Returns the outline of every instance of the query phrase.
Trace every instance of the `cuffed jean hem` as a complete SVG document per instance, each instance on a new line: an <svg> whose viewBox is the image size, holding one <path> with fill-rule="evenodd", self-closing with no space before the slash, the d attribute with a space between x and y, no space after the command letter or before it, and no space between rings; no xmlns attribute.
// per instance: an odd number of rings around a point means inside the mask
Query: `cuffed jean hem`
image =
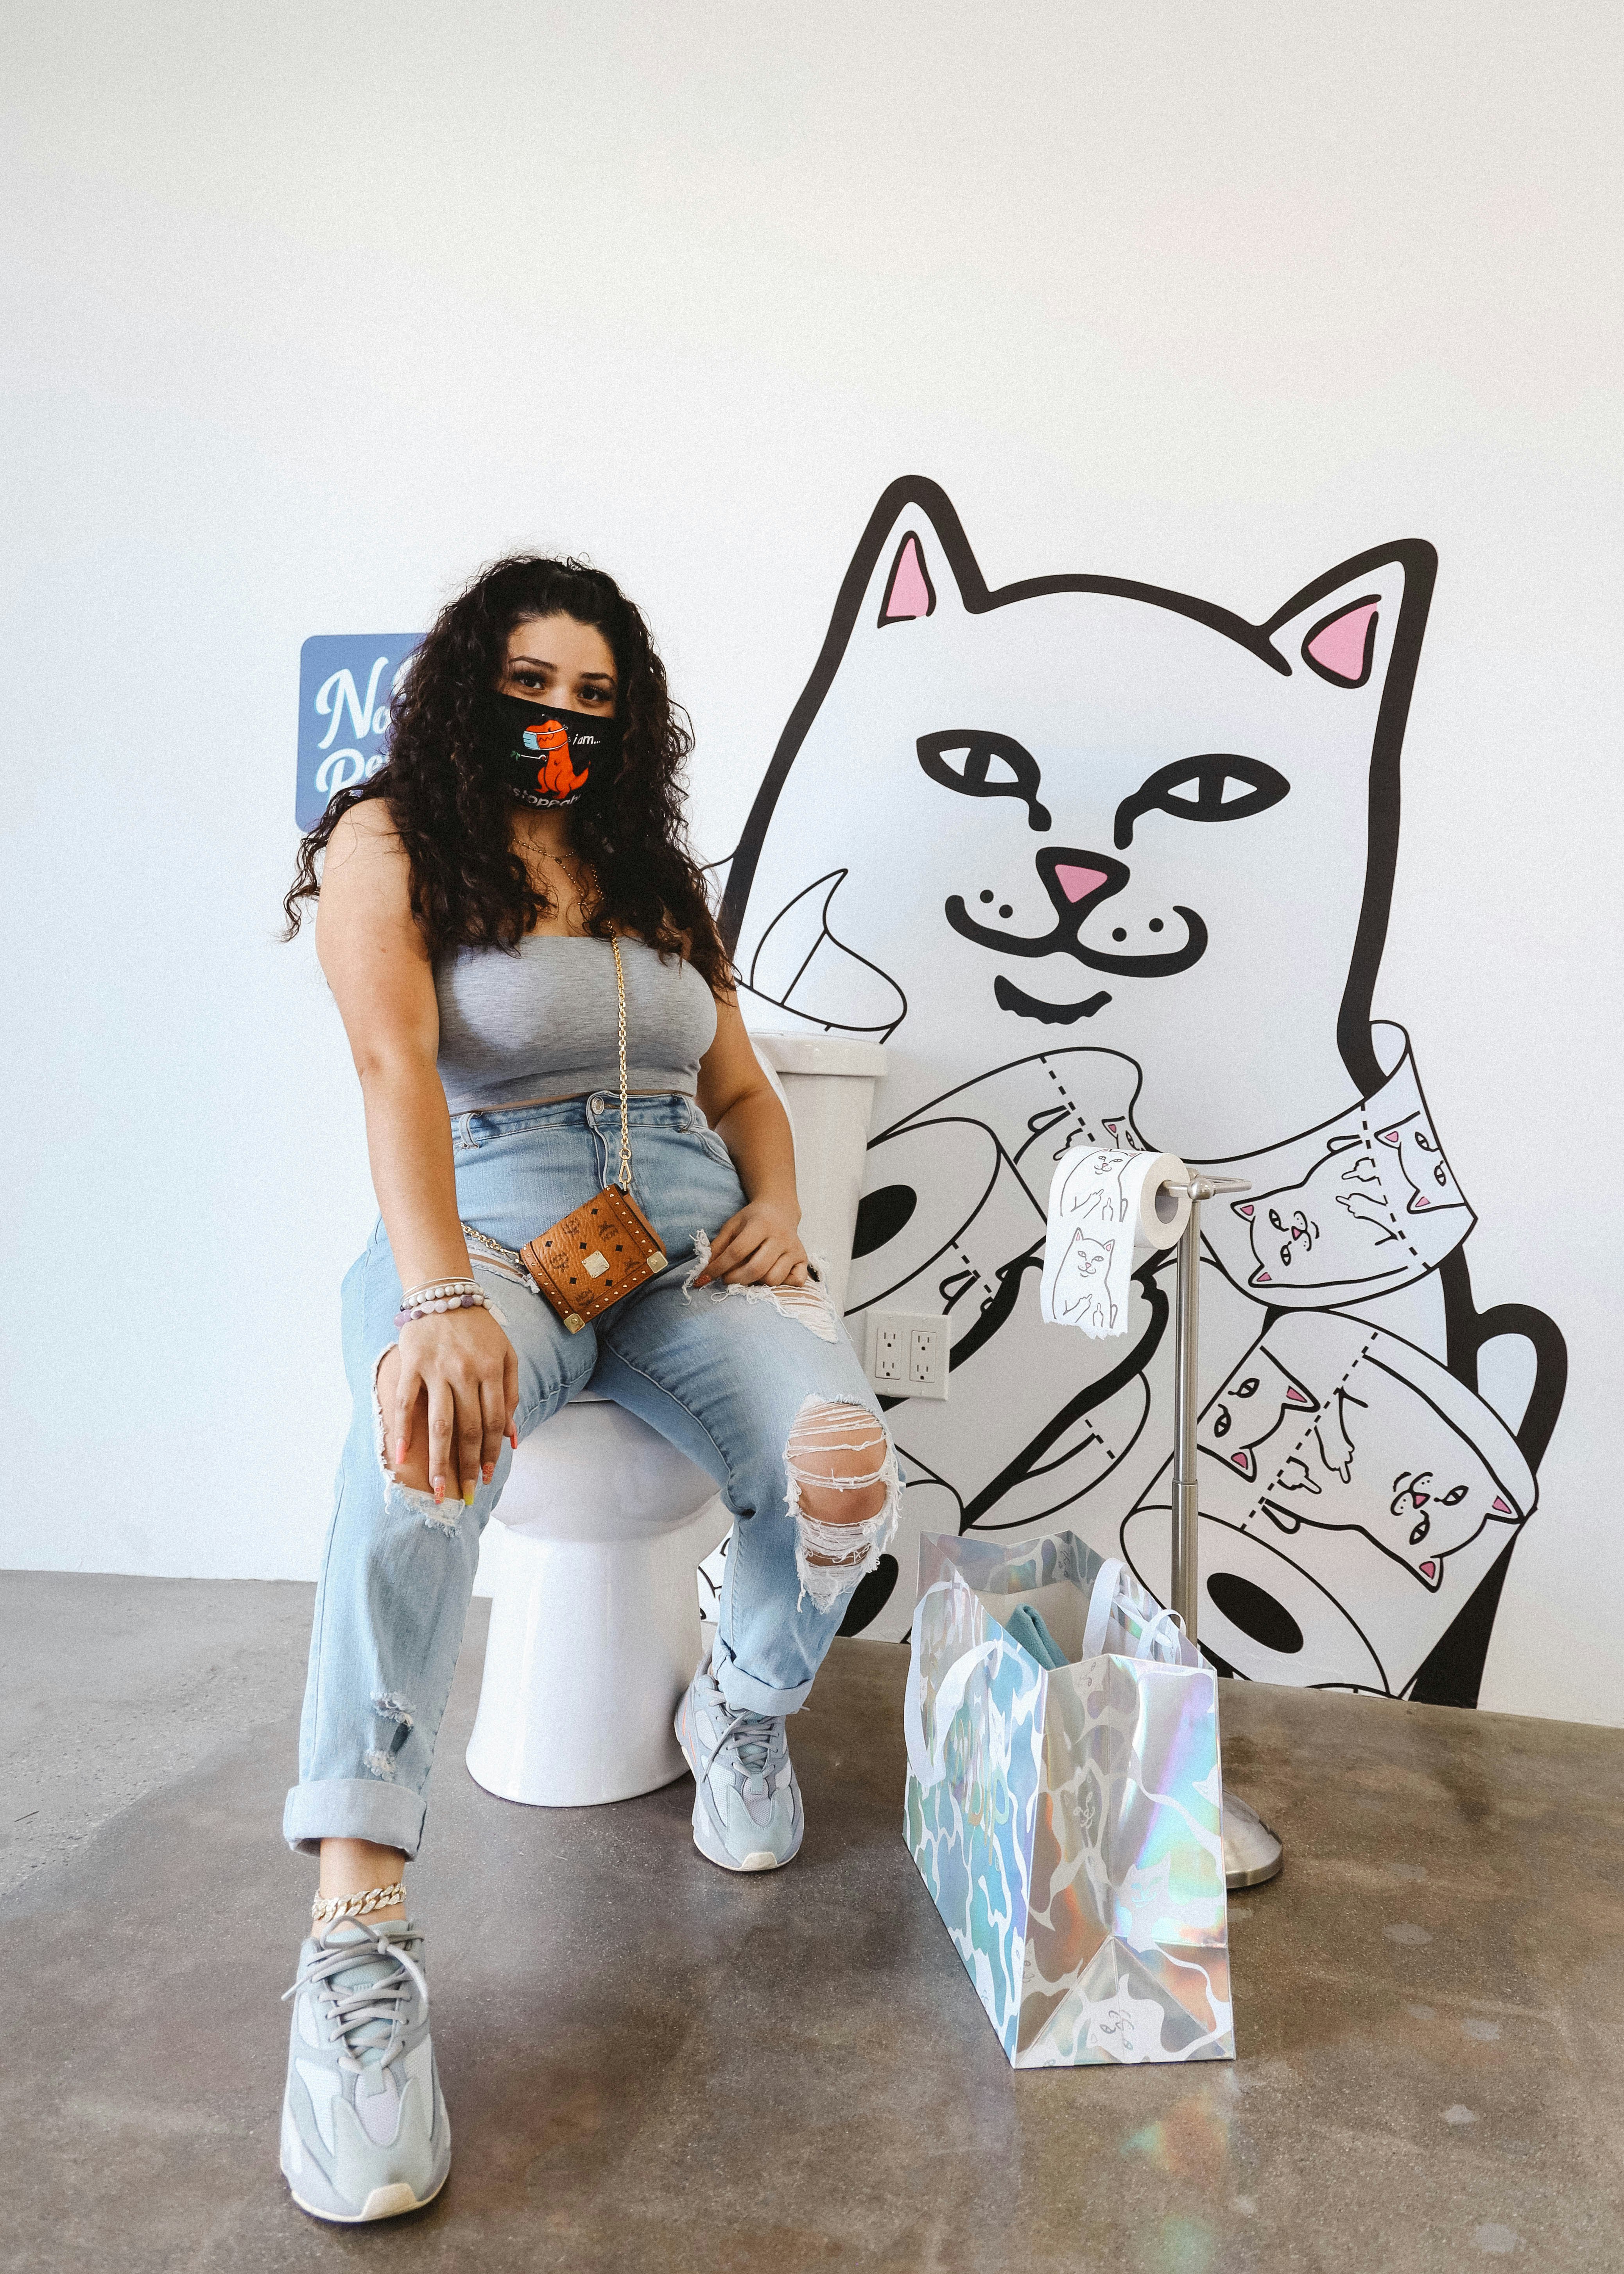
<svg viewBox="0 0 1624 2274"><path fill-rule="evenodd" d="M289 1791L284 1810L283 1837L293 1852L319 1856L321 1840L327 1838L357 1839L402 1851L410 1861L417 1858L427 1803L422 1796L385 1781L370 1779L329 1780L297 1784Z"/></svg>
<svg viewBox="0 0 1624 2274"><path fill-rule="evenodd" d="M712 1669L726 1702L735 1711L783 1717L795 1712L805 1702L812 1686L811 1679L791 1688L774 1688L743 1672L718 1632L712 1649Z"/></svg>

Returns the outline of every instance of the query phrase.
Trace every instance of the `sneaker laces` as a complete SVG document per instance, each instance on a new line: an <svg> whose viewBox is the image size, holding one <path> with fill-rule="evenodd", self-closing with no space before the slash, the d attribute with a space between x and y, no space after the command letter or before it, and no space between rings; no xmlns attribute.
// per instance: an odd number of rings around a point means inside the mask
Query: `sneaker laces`
<svg viewBox="0 0 1624 2274"><path fill-rule="evenodd" d="M728 1709L723 1732L704 1760L702 1775L708 1776L716 1760L731 1747L738 1767L745 1773L748 1792L751 1781L756 1784L757 1796L765 1792L765 1779L771 1751L778 1729L775 1717Z"/></svg>
<svg viewBox="0 0 1624 2274"><path fill-rule="evenodd" d="M351 1917L330 1925L317 1945L317 1952L283 1996L283 2003L304 1987L312 1990L329 2040L340 2043L340 2067L358 2073L369 2065L387 2070L403 2048L409 2001L414 1989L422 1998L425 2021L428 2005L427 1977L405 1945L420 1947L422 1936L414 1931L400 1938L387 1931L388 1925ZM335 1944L327 1939L342 1929L355 1930L361 1940L350 1934ZM375 1971L380 1960L396 1969L386 1975Z"/></svg>

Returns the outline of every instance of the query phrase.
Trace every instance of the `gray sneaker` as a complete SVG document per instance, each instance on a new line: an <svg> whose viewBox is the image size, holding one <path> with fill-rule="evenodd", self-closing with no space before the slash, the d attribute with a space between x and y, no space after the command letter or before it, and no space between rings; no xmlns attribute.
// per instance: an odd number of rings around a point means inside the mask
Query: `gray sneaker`
<svg viewBox="0 0 1624 2274"><path fill-rule="evenodd" d="M420 1961L422 1937L408 1922L342 1919L303 1946L297 1978L285 1996L295 1999L281 2133L281 2165L297 2203L316 2217L342 2224L371 2221L419 2209L439 2193L448 2172L451 2144L449 2125L437 2075L428 2024L428 1988Z"/></svg>
<svg viewBox="0 0 1624 2274"><path fill-rule="evenodd" d="M708 1665L699 1670L680 1704L673 1728L695 1782L692 1837L700 1852L720 1867L738 1871L768 1871L786 1864L800 1850L804 1827L801 1797L787 1750L784 1719L736 1711L729 1706Z"/></svg>

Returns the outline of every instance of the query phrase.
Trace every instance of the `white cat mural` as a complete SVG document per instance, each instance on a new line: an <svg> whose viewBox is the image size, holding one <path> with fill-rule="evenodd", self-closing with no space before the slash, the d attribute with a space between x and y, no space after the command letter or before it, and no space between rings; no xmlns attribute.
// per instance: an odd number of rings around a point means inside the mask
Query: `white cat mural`
<svg viewBox="0 0 1624 2274"><path fill-rule="evenodd" d="M1203 1380L1220 1387L1202 1414L1202 1641L1222 1664L1247 1675L1473 1703L1509 1545L1535 1505L1534 1471L1560 1408L1566 1352L1552 1321L1522 1304L1476 1313L1462 1246L1476 1219L1444 1156L1401 1028L1370 1017L1397 854L1399 754L1436 565L1431 546L1410 539L1342 563L1255 626L1207 601L1103 576L1051 576L989 591L949 500L934 483L907 478L882 497L844 580L820 658L766 772L728 875L722 912L756 1023L859 1034L887 1042L886 1125L873 1140L849 1304L942 1313L952 1337L950 1400L899 1402L892 1422L912 1476L898 1556L911 1575L919 1531L1071 1527L1166 1586L1170 1415L1169 1258L1139 1269L1126 1338L1097 1344L1042 1326L1037 1302L1052 1163L1068 1143L1169 1149L1252 1185L1204 1212ZM1477 1351L1506 1334L1533 1345L1533 1387L1522 1412L1498 1416L1477 1394ZM846 1630L900 1638L913 1607L893 1564L859 1590ZM1079 1300L1101 1259L1078 1253Z"/></svg>

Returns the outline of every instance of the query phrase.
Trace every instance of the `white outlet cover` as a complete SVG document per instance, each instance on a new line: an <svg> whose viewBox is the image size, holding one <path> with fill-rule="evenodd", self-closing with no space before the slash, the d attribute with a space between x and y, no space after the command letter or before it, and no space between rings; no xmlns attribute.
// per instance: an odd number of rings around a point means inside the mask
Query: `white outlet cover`
<svg viewBox="0 0 1624 2274"><path fill-rule="evenodd" d="M865 1370L871 1386L885 1396L946 1400L948 1394L948 1362L951 1346L947 1319L942 1314L913 1314L876 1309L868 1314ZM923 1382L912 1380L912 1339L914 1329L925 1329L936 1337L939 1361L932 1379ZM876 1371L881 1330L893 1330L898 1336L898 1373L883 1378Z"/></svg>

